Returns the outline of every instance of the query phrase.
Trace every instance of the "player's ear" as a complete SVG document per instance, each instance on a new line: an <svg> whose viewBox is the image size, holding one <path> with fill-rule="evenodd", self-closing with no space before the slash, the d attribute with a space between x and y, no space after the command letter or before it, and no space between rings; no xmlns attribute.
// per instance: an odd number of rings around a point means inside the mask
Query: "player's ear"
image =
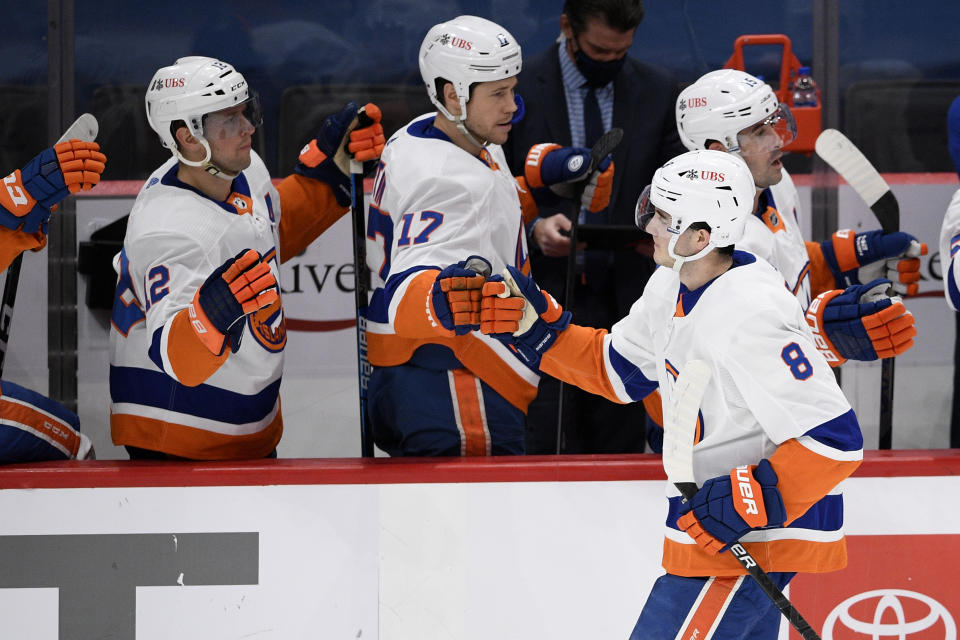
<svg viewBox="0 0 960 640"><path fill-rule="evenodd" d="M174 135L178 145L182 148L187 145L193 145L198 144L197 140L190 132L188 128L185 125L178 128L177 129Z"/></svg>
<svg viewBox="0 0 960 640"><path fill-rule="evenodd" d="M449 82L445 82L443 85L443 97L445 106L452 115L460 115L460 108L459 99L453 84Z"/></svg>

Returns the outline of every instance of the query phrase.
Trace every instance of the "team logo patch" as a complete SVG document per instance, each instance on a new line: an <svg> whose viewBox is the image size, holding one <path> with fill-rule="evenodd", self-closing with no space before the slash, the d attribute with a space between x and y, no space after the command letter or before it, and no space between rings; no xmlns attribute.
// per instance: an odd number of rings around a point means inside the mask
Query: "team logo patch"
<svg viewBox="0 0 960 640"><path fill-rule="evenodd" d="M497 38L500 45L502 47L508 46L510 44L509 41L504 34L497 34Z"/></svg>
<svg viewBox="0 0 960 640"><path fill-rule="evenodd" d="M285 318L283 313L281 300L279 297L276 301L248 316L248 327L256 340L266 351L277 352L284 350L287 336Z"/></svg>
<svg viewBox="0 0 960 640"><path fill-rule="evenodd" d="M584 159L582 155L577 155L572 157L571 157L567 164L567 169L572 172L578 171L582 167Z"/></svg>

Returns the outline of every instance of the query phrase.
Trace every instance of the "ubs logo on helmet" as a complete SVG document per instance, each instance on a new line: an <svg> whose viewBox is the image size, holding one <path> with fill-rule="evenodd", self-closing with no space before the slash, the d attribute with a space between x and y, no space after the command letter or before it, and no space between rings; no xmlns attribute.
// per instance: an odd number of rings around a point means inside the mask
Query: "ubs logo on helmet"
<svg viewBox="0 0 960 640"><path fill-rule="evenodd" d="M437 40L441 45L448 46L446 45L466 50L472 50L473 46L472 42L463 39L449 34L444 33L437 38Z"/></svg>
<svg viewBox="0 0 960 640"><path fill-rule="evenodd" d="M156 79L151 87L151 91L158 91L163 89L176 88L181 88L185 86L185 78L180 77L178 78L160 78Z"/></svg>
<svg viewBox="0 0 960 640"><path fill-rule="evenodd" d="M938 623L943 622L943 640L957 640L956 624L946 607L934 599L924 594L900 589L881 589L865 592L848 598L835 607L825 619L822 636L823 640L834 640L836 632L845 628L855 633L874 638L893 637L902 640L910 640L911 636L919 638L922 632L935 627ZM872 620L863 620L855 618L851 611L855 604L876 599ZM906 604L912 605L910 610L915 610L918 603L927 613L907 619ZM881 622L888 611L893 614L896 622ZM940 637L924 633L923 638Z"/></svg>

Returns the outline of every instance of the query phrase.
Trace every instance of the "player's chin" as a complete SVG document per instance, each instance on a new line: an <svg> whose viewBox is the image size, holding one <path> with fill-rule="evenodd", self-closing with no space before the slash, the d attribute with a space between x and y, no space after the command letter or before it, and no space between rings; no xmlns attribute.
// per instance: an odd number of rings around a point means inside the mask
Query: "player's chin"
<svg viewBox="0 0 960 640"><path fill-rule="evenodd" d="M505 124L501 124L495 125L491 136L490 141L501 145L505 143L512 128L512 124L507 123Z"/></svg>

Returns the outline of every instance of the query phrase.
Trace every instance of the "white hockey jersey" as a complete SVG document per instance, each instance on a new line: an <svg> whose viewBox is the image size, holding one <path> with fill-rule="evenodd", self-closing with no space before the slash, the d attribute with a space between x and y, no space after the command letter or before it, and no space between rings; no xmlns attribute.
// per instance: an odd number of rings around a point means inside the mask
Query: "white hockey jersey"
<svg viewBox="0 0 960 640"><path fill-rule="evenodd" d="M786 286L796 297L804 309L809 306L811 299L810 259L798 220L799 198L795 185L786 170L782 170L782 181L764 190L760 200L760 209L747 219L743 238L736 243L736 248L753 254L764 259L780 271Z"/></svg>
<svg viewBox="0 0 960 640"><path fill-rule="evenodd" d="M939 239L940 262L942 270L945 294L948 306L955 311L960 311L960 289L958 285L960 281L960 258L955 257L960 249L960 189L953 196L944 216Z"/></svg>
<svg viewBox="0 0 960 640"><path fill-rule="evenodd" d="M529 273L528 257L517 184L498 145L489 145L480 159L452 143L447 136L433 126L434 112L416 119L392 136L385 147L373 184L367 227L367 263L372 273L373 292L368 311L367 333L369 361L376 366L395 366L407 362L418 347L428 344L447 346L459 362L522 411L535 396L539 377L499 342L476 331L462 337L445 330L431 318L426 306L437 271L477 254L490 261L493 273L500 273L508 264Z"/></svg>
<svg viewBox="0 0 960 640"><path fill-rule="evenodd" d="M183 311L213 271L248 247L259 251L279 282L278 233L280 198L261 159L253 152L251 165L234 180L232 193L225 203L216 202L177 179L177 164L173 157L152 174L134 202L122 251L115 260L119 275L112 318L110 372L112 441L194 459L221 459L265 456L275 448L283 431L279 397L286 333L281 300L247 317L239 351L215 358L195 340Z"/></svg>
<svg viewBox="0 0 960 640"><path fill-rule="evenodd" d="M732 468L769 458L778 474L791 526L749 533L743 540L767 571L826 571L843 567L846 558L842 530L842 498L833 487L855 469L862 457L862 439L856 418L826 362L816 348L801 309L783 285L783 278L770 264L748 253L737 251L733 268L695 291L686 290L676 273L666 268L657 269L627 317L615 324L610 333L571 325L543 357L542 371L619 402L639 401L658 385L665 407L672 401L673 383L688 360L706 360L714 374L701 405L700 420L693 461L697 483L729 473ZM679 575L737 575L744 571L730 554L709 556L675 525L681 497L672 484L667 488L670 501L663 561L668 572Z"/></svg>

